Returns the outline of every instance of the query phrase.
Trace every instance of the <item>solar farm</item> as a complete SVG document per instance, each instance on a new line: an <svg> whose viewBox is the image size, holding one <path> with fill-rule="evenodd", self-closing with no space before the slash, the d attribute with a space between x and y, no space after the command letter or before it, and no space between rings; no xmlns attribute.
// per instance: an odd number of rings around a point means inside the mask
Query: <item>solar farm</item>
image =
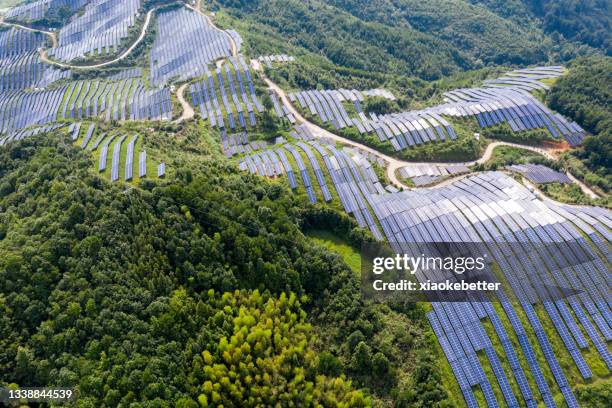
<svg viewBox="0 0 612 408"><path fill-rule="evenodd" d="M114 132L101 132L94 123L76 122L67 127L71 140L82 149L89 151L97 160L97 171L112 182L122 181L129 182L155 176L156 164L147 159L147 152L142 148L141 137L137 134L118 134Z"/></svg>
<svg viewBox="0 0 612 408"><path fill-rule="evenodd" d="M372 112L363 112L362 105L365 97L376 96L394 100L395 96L388 91L379 89L366 91L350 90L312 90L289 93L290 100L304 112L337 130L348 128L356 128L360 134L375 134L380 142L390 143L395 151L413 148L423 144L457 140L457 134L450 119L475 118L481 129L506 123L514 133L534 129L544 129L550 133L553 138L566 141L572 146L580 145L586 133L577 123L569 121L561 115L550 110L530 92L549 88L539 80L560 77L564 68L556 66L517 70L510 72L506 76L493 80L485 81L483 88L459 89L445 93L443 104L420 110L402 112L378 115ZM348 114L344 103L350 103L357 114L352 117Z"/></svg>
<svg viewBox="0 0 612 408"><path fill-rule="evenodd" d="M282 184L313 206L332 206L351 216L358 227L368 231L377 241L388 243L395 253L419 256L420 249L432 243L481 243L504 287L494 297L452 302L433 301L427 316L441 353L468 407L558 407L561 401L570 408L579 407L573 386L609 377L612 366L609 344L612 339L610 256L612 212L596 207L566 205L542 199L518 180L522 177L536 184L573 183L567 174L539 164L513 164L500 171L473 173L468 163L412 163L397 167L399 179L408 180L414 188L401 188L392 179L382 180L380 174L393 160L342 136L350 129L389 145L394 153L438 142L457 142L460 122L471 121L481 129L502 125L516 132L543 128L555 139L579 147L588 133L577 124L547 107L533 93L550 89L543 81L564 75L564 67L554 66L517 69L475 87L444 92L442 103L417 110L379 114L365 111L369 97L395 101L400 96L387 89L312 89L283 92L272 86L262 92L266 72L256 67L300 62L287 54L263 55L252 61L240 52L243 40L238 31L217 29L207 17L187 6L156 12L154 39L135 67L118 66L94 76L42 60L42 48L54 62L101 60L121 53L147 11L141 0L38 0L13 8L6 15L7 20L25 24L44 20L51 10L61 7L73 12L67 24L56 32L59 44L53 48L44 34L14 27L0 31L0 146L60 129L71 143L91 155L97 175L117 185L167 177L166 157L161 157L146 144L147 132L125 130L136 121L151 121L182 126L176 107L183 103L177 84L185 88L185 98L198 116L194 123L210 132L227 160L242 177L260 176ZM273 116L279 132L266 139L260 133L263 114ZM571 293L559 293L561 287L574 289ZM552 296L539 299L541 290ZM432 277L416 274L422 282ZM437 278L449 279L441 270ZM340 139L325 138L332 132ZM445 185L432 186L445 179Z"/></svg>
<svg viewBox="0 0 612 408"><path fill-rule="evenodd" d="M190 86L190 92L193 105L198 109L202 119L209 121L211 127L230 130L243 129L256 126L256 114L263 112L264 108L257 95L254 87L251 70L241 55L238 60L234 58L229 58L230 64L225 64L223 68L218 68L213 72L207 71L205 75L206 79L196 82Z"/></svg>
<svg viewBox="0 0 612 408"><path fill-rule="evenodd" d="M7 18L26 23L33 22L44 19L48 14L50 10L56 10L60 8L68 8L71 12L75 12L79 9L87 4L89 0L37 0L20 5L9 10L6 16Z"/></svg>
<svg viewBox="0 0 612 408"><path fill-rule="evenodd" d="M104 57L117 52L122 41L128 37L130 28L134 26L140 9L140 0L97 0L88 2L82 13L74 18L59 31L59 47L50 50L49 55L54 58L61 61L70 61L88 56Z"/></svg>
<svg viewBox="0 0 612 408"><path fill-rule="evenodd" d="M245 155L238 164L243 171L271 178L284 178L292 190L303 191L310 202L339 200L345 211L353 216L361 227L369 229L377 239L388 241L397 253L429 243L466 242L483 243L508 285L495 299L464 302L434 302L428 318L468 405L477 408L475 390L481 392L488 406L558 406L552 395L560 393L568 407L578 407L566 371L587 381L593 377L593 367L584 359L586 354L610 371L612 359L606 343L612 339L610 305L607 289L611 281L607 267L612 213L604 209L558 205L538 200L530 190L505 173L491 172L463 178L446 187L390 193L378 179L366 157L353 149L342 149L318 140L285 142ZM543 285L551 292L560 287L576 289L571 296L540 299L535 294ZM561 174L541 166L526 166L530 171L548 174ZM421 178L427 171L433 176L443 170L433 167L420 169ZM560 367L559 354L573 363L571 367ZM445 171L461 172L467 169L451 168ZM516 259L530 260L521 264Z"/></svg>
<svg viewBox="0 0 612 408"><path fill-rule="evenodd" d="M572 182L570 178L565 174L551 169L543 165L531 164L527 164L523 165L512 165L507 167L508 170L514 171L523 174L528 179L536 184L561 183L571 184Z"/></svg>
<svg viewBox="0 0 612 408"><path fill-rule="evenodd" d="M187 80L204 75L209 69L208 65L219 59L231 56L231 45L227 35L210 26L208 20L201 15L186 8L181 8L176 10L165 12L158 16L157 33L157 38L151 49L150 64L151 83L155 86L165 85L170 79Z"/></svg>

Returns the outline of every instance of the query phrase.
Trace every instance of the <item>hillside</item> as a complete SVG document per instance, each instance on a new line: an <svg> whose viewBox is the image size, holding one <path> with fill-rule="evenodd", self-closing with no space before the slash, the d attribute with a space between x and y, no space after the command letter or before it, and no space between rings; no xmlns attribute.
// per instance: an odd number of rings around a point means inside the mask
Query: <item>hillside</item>
<svg viewBox="0 0 612 408"><path fill-rule="evenodd" d="M425 79L436 79L458 71L494 65L525 65L565 61L579 54L593 51L577 42L570 42L551 37L532 13L523 5L515 5L527 18L527 22L495 13L493 6L473 5L464 0L397 1L381 0L372 2L356 0L261 1L216 0L217 4L248 26L247 42L253 53L267 54L267 41L248 41L249 38L277 40L284 50L292 53L294 47L325 56L336 65L352 69L415 76Z"/></svg>
<svg viewBox="0 0 612 408"><path fill-rule="evenodd" d="M607 192L612 187L612 175L610 171L612 167L612 108L610 104L612 97L612 58L588 58L575 61L569 67L569 74L557 82L547 97L550 105L557 110L568 116L573 118L593 135L586 139L583 148L573 153L573 156L582 160L586 167L582 169L591 184L598 186Z"/></svg>
<svg viewBox="0 0 612 408"><path fill-rule="evenodd" d="M421 369L436 382L440 375L438 366L431 367L432 353L426 351L431 340L420 307L404 315L360 300L357 278L340 257L309 241L300 231L313 223L343 237L354 236L352 246L359 246L363 234L354 228L354 222L338 212L303 204L283 186L240 175L202 144L191 127L180 130L181 143L172 142L164 149L175 158L176 176L165 182L144 182L139 189L127 190L122 186L108 183L89 171L89 154L58 139L58 134L16 144L0 151L0 307L3 311L0 321L0 381L23 386L52 383L80 388L81 402L99 406L116 406L121 403L172 401L178 406L191 407L204 395L215 402L216 398L200 388L213 374L202 367L210 363L202 353L218 354L225 339L232 339L232 323L245 318L239 304L250 305L253 313L272 313L268 303L290 291L296 294L303 305L279 303L278 307L301 316L298 327L281 333L293 342L302 341L308 348L277 350L279 358L270 360L266 372L291 380L294 370L306 370L308 376L301 381L298 373L293 386L325 401L351 401L350 406L369 406L368 398L352 386L343 373L358 379L359 387L374 386L378 397L388 395L392 388L400 385L402 392L412 395L419 385L400 382L402 376ZM418 396L417 401L445 400L446 391L436 388L436 394ZM410 336L396 330L391 315L412 327ZM306 395L286 397L299 406ZM372 354L378 365L373 373L370 359ZM360 352L370 357L352 362ZM161 141L165 135L161 132L152 138ZM420 345L413 350L403 347L407 344ZM227 389L223 399L236 393ZM180 153L189 145L192 154ZM274 385L261 380L261 387ZM265 393L252 390L261 399ZM317 384L313 391L308 384Z"/></svg>
<svg viewBox="0 0 612 408"><path fill-rule="evenodd" d="M0 405L151 408L274 407L360 408L609 407L612 379L612 313L610 295L612 68L609 46L609 1L445 0L8 0L0 21ZM75 391L75 400L67 403L47 394L36 402L24 389L32 387L65 387Z"/></svg>

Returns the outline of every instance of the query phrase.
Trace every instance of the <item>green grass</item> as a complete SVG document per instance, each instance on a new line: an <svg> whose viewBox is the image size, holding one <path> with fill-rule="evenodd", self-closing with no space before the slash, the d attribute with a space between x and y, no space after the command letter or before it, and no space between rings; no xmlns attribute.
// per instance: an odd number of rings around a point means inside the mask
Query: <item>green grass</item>
<svg viewBox="0 0 612 408"><path fill-rule="evenodd" d="M345 240L342 238L326 230L310 230L305 233L312 241L327 248L327 249L340 255L346 263L357 276L361 273L361 257L358 251Z"/></svg>

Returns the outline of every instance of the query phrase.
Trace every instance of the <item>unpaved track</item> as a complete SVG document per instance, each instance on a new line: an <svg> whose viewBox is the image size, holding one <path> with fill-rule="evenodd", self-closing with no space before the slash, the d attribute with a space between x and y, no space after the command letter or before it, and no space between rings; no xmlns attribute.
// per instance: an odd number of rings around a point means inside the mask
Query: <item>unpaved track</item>
<svg viewBox="0 0 612 408"><path fill-rule="evenodd" d="M0 20L0 24L8 26L16 27L27 31L35 32L39 32L47 36L51 39L53 49L54 47L55 49L58 45L57 36L56 38L56 33L32 28L15 23L12 23L6 22L3 18Z"/></svg>
<svg viewBox="0 0 612 408"><path fill-rule="evenodd" d="M45 63L67 69L78 70L84 70L100 68L112 65L128 57L137 46L144 40L151 21L152 15L156 10L156 7L148 11L140 34L135 42L119 56L111 60L105 62L88 65L73 65L51 60L49 59L45 50L41 50L41 58ZM57 41L55 41L54 47L57 46Z"/></svg>
<svg viewBox="0 0 612 408"><path fill-rule="evenodd" d="M192 119L195 115L194 109L185 98L185 91L189 84L185 83L178 88L177 93L177 98L182 107L183 111L181 117L176 120L175 123L180 123L184 121ZM231 45L231 52L233 57L237 57L238 53L237 46L232 36L225 31L217 27L209 16L201 10L201 0L198 0L195 8L188 4L185 4L186 7L202 15L208 22L211 27L227 36ZM221 59L215 62L217 68L221 69L226 59Z"/></svg>
<svg viewBox="0 0 612 408"><path fill-rule="evenodd" d="M392 184L401 188L410 188L399 179L397 175L398 170L404 167L411 167L424 164L445 166L448 165L464 165L469 167L487 162L491 158L495 148L501 146L507 146L520 148L532 151L542 155L548 159L555 160L555 158L548 150L543 148L498 141L489 144L486 149L482 157L477 160L460 163L453 162L449 163L411 162L404 161L384 154L370 147L338 135L331 132L305 119L289 100L286 94L286 92L268 78L264 76L264 80L270 89L275 91L289 111L295 116L296 120L307 127L314 136L319 137L326 137L342 144L350 146L372 154L382 159L388 164L387 169L387 175ZM258 61L254 60L251 62L253 69L263 72Z"/></svg>
<svg viewBox="0 0 612 408"><path fill-rule="evenodd" d="M566 174L570 179L571 180L580 187L584 194L588 196L593 199L595 199L599 198L598 194L597 194L584 183L571 174L568 170Z"/></svg>
<svg viewBox="0 0 612 408"><path fill-rule="evenodd" d="M184 121L192 119L195 115L195 112L193 108L185 98L185 91L189 84L185 83L178 88L177 93L177 98L182 107L183 111L181 117L176 120L175 123L180 123Z"/></svg>

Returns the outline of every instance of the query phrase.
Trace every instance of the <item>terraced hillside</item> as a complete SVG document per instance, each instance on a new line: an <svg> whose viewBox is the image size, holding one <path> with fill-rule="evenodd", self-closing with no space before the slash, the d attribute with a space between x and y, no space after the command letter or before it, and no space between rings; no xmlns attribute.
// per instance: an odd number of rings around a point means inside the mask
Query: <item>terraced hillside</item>
<svg viewBox="0 0 612 408"><path fill-rule="evenodd" d="M608 53L607 18L597 18L601 4L584 4L586 19L569 27L552 3L443 0L247 1L34 0L7 10L0 31L0 406L4 387L71 387L78 393L77 406L144 406L549 407L609 406L612 331L610 247L612 220L610 193L599 181L608 176L605 154L596 151L607 139L606 56L564 63L576 56ZM466 243L481 250L487 274L499 284L498 290L471 292L462 298L373 299L368 296L367 248L375 247L401 257L466 257ZM412 281L425 284L462 283L463 274L435 264L431 270L415 268ZM571 81L579 87L572 98Z"/></svg>

